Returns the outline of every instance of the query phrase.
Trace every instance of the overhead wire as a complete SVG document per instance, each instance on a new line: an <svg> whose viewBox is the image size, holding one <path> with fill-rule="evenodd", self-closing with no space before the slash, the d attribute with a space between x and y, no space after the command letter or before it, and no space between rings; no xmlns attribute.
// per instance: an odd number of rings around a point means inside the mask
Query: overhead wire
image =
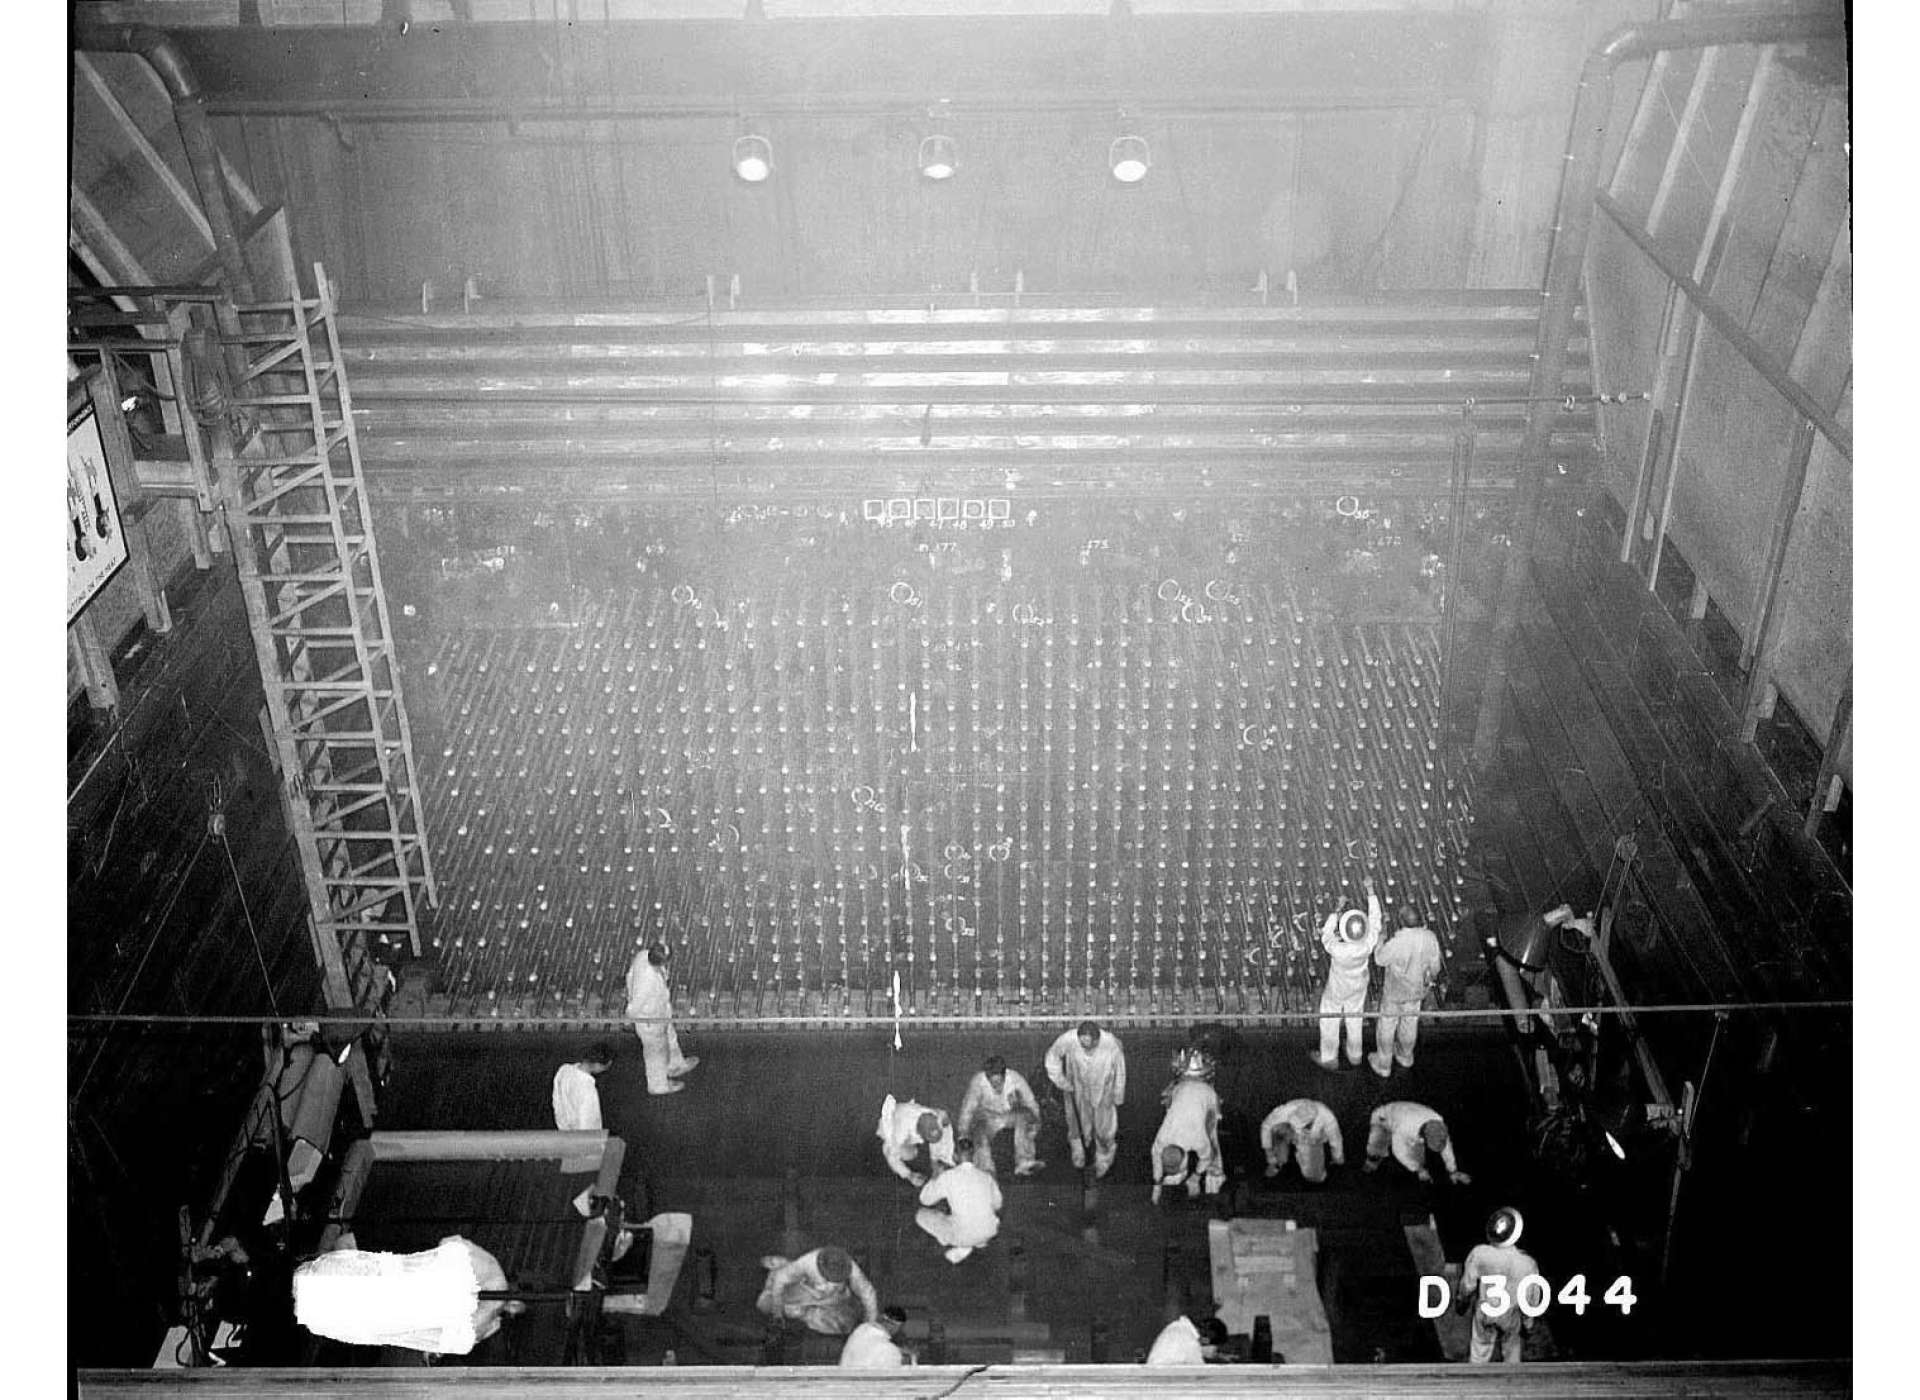
<svg viewBox="0 0 1920 1400"><path fill-rule="evenodd" d="M1555 1007L1557 1013L1630 1016L1852 1011L1854 1003L1849 997L1799 1000L1602 1004ZM1082 1013L1066 1009L1055 1012L1029 1009L1005 1014L913 1013L911 1023L921 1030L989 1028L1027 1031L1036 1022L1073 1024ZM70 1013L69 1025L117 1024L182 1025L269 1024L279 1018L254 1014L118 1013ZM715 1030L820 1029L824 1018L818 1014L674 1015L675 1025ZM574 1015L488 1017L488 1029L547 1029L586 1032L630 1028L631 1016L585 1017ZM1324 1018L1317 1009L1275 1012L1213 1012L1207 1020L1254 1029L1316 1024ZM1485 1022L1534 1017L1535 1010L1491 1006L1483 1008L1439 1008L1422 1011L1423 1020ZM1191 1018L1168 1012L1111 1012L1101 1014L1102 1025L1177 1032ZM473 1028L473 1015L383 1015L381 1024L397 1028ZM833 1025L847 1029L890 1029L895 1022L891 1014L834 1016ZM320 1026L361 1024L363 1017L318 1015L299 1018ZM1376 1009L1358 1013L1372 1020L1383 1014Z"/></svg>
<svg viewBox="0 0 1920 1400"><path fill-rule="evenodd" d="M128 981L117 1009L104 1023L119 1025L143 971L167 925L167 920L210 836L204 831L200 840L189 857L186 865L181 871L172 894L155 922L155 928L140 959ZM107 1038L103 1037L80 1080L69 1095L69 1103L77 1103L96 1069L107 1043ZM200 1018L182 1016L181 1021L191 1023ZM247 1017L241 1021L253 1021L259 1018Z"/></svg>
<svg viewBox="0 0 1920 1400"><path fill-rule="evenodd" d="M234 882L235 892L239 899L250 942L266 989L269 1004L277 1021L280 1012L258 933L252 920L243 885L222 825L218 837Z"/></svg>
<svg viewBox="0 0 1920 1400"><path fill-rule="evenodd" d="M1402 214L1423 166L1438 124L1439 113L1430 111L1421 139L1409 157L1401 178L1400 185L1386 218L1372 242L1363 250L1355 266L1354 281L1361 284L1378 270L1377 266L1383 255L1386 242Z"/></svg>

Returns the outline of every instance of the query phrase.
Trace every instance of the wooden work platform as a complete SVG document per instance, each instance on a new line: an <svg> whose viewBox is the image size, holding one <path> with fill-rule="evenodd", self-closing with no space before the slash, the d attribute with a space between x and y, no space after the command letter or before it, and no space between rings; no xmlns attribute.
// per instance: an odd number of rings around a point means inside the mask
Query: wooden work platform
<svg viewBox="0 0 1920 1400"><path fill-rule="evenodd" d="M1235 1219L1209 1222L1208 1233L1212 1287L1216 1312L1231 1334L1253 1334L1256 1317L1269 1317L1276 1357L1295 1364L1332 1364L1334 1359L1330 1325L1318 1291L1317 1276L1318 1249L1314 1230L1300 1228L1290 1219Z"/></svg>
<svg viewBox="0 0 1920 1400"><path fill-rule="evenodd" d="M969 1393L1007 1400L1159 1400L1172 1393L1259 1397L1274 1395L1348 1397L1487 1397L1549 1395L1569 1400L1635 1400L1680 1394L1695 1397L1851 1396L1852 1365L1834 1362L1626 1363L1505 1367L1422 1366L1216 1366L1197 1373L1139 1366L924 1367L898 1371L856 1372L832 1368L680 1367L646 1372L643 1391L632 1369L445 1368L355 1372L347 1385L339 1375L277 1370L81 1371L77 1388L78 1400L147 1400L189 1394L217 1400L354 1395L399 1400L458 1391L463 1400L517 1400L528 1395L553 1400L602 1400L609 1395L642 1393L652 1400L712 1400L792 1394L815 1400L860 1400L949 1394L965 1383Z"/></svg>

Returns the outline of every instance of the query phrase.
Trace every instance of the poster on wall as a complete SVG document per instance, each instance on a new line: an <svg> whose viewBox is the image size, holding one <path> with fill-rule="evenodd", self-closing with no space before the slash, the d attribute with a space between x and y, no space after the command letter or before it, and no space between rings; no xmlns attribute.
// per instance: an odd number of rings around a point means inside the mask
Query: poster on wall
<svg viewBox="0 0 1920 1400"><path fill-rule="evenodd" d="M67 621L69 625L129 557L118 506L113 490L99 426L93 407L89 406L69 421L66 542L68 575Z"/></svg>

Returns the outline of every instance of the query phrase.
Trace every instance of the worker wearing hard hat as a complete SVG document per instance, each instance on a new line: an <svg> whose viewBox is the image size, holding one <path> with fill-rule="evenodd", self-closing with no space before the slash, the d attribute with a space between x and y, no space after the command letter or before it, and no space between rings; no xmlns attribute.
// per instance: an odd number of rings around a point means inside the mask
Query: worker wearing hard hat
<svg viewBox="0 0 1920 1400"><path fill-rule="evenodd" d="M1535 1259L1517 1247L1525 1224L1518 1210L1504 1207L1489 1217L1485 1242L1468 1252L1461 1275L1456 1310L1464 1313L1471 1307L1470 1363L1490 1363L1498 1350L1504 1363L1521 1363L1524 1334L1531 1330L1531 1321L1518 1304L1524 1280L1539 1273Z"/></svg>
<svg viewBox="0 0 1920 1400"><path fill-rule="evenodd" d="M1218 1136L1220 1103L1217 1092L1207 1078L1212 1072L1211 1059L1195 1050L1177 1061L1181 1072L1163 1095L1167 1108L1150 1150L1154 1183L1150 1198L1157 1205L1163 1189L1185 1184L1189 1197L1218 1193L1224 1183L1224 1167Z"/></svg>
<svg viewBox="0 0 1920 1400"><path fill-rule="evenodd" d="M1346 1032L1346 1055L1349 1065L1359 1066L1363 1053L1363 1011L1370 978L1370 962L1382 925L1382 911L1371 876L1364 883L1368 909L1364 915L1356 909L1328 915L1320 939L1331 960L1321 1001L1320 1044L1314 1060L1325 1069L1337 1068L1342 1024Z"/></svg>

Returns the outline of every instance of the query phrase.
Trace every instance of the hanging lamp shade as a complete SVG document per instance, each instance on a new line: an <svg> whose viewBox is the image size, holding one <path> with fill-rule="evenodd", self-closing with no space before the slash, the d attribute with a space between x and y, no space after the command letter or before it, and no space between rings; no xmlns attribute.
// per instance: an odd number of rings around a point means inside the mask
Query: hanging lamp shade
<svg viewBox="0 0 1920 1400"><path fill-rule="evenodd" d="M772 156L770 143L763 135L749 134L738 137L733 144L732 160L736 176L744 182L757 184L766 181L772 172Z"/></svg>
<svg viewBox="0 0 1920 1400"><path fill-rule="evenodd" d="M943 181L950 179L957 173L957 148L952 138L942 133L926 137L920 144L918 161L921 174L928 180Z"/></svg>
<svg viewBox="0 0 1920 1400"><path fill-rule="evenodd" d="M1130 134L1117 137L1110 146L1109 159L1110 169L1114 179L1124 184L1136 184L1144 179L1151 165L1150 152L1146 141L1139 136Z"/></svg>

